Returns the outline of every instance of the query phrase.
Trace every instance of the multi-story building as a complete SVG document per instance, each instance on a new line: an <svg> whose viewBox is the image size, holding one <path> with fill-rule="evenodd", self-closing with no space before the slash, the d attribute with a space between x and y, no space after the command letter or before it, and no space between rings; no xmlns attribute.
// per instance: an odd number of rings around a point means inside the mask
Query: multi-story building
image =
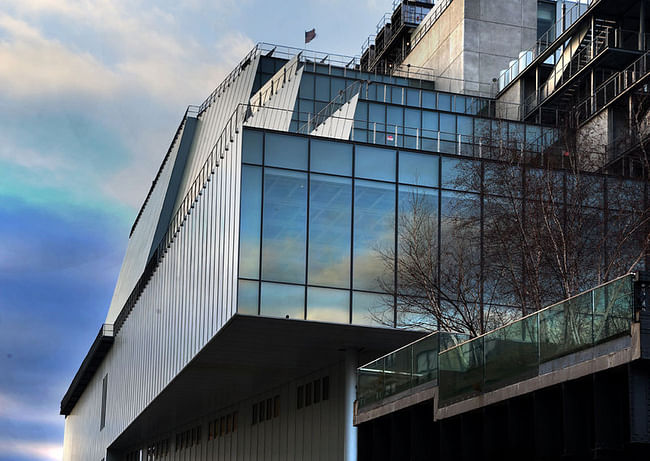
<svg viewBox="0 0 650 461"><path fill-rule="evenodd" d="M257 45L201 105L187 108L134 225L106 321L61 403L61 413L66 416L64 455L65 460L216 459L357 459L357 431L353 424L357 366L423 335L411 326L437 323L402 305L398 285L401 219L415 197L426 205L432 227L429 235L437 253L434 273L458 263L458 255L445 249L463 247L468 276L464 291L482 311L506 312L521 301L510 292L496 289L485 243L493 204L503 203L488 172L504 167L515 172L516 203L526 203L527 180L552 165L554 178L564 178L566 117L532 116L521 99L528 96L529 68L541 76L550 67L547 54L531 57L527 65L499 76L548 27L556 27L554 11L574 11L554 2L443 0L432 6L430 2L397 2L390 22L382 24L382 45L367 46L361 59L263 44ZM604 155L590 177L605 186L572 212L590 209L613 229L618 222L608 210L621 198L606 186L610 166ZM637 205L648 203L647 183L626 181ZM637 167L615 170L629 176L641 174L642 143L630 151ZM610 0L576 4L582 13L576 25ZM563 46L573 26L566 26L549 47ZM545 99L535 113L565 113L564 107L545 107ZM628 239L625 254L643 251L642 243ZM570 181L562 179L564 197L572 191ZM462 178L479 170L471 181ZM513 154L524 160L513 165Z"/></svg>

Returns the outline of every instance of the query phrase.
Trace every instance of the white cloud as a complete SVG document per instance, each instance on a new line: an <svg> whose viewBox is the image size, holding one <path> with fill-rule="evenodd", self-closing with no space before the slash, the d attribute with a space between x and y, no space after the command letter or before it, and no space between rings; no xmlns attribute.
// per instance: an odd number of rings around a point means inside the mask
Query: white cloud
<svg viewBox="0 0 650 461"><path fill-rule="evenodd" d="M58 427L63 423L63 417L58 415L56 407L31 402L27 402L0 390L0 420L35 423L50 425Z"/></svg>
<svg viewBox="0 0 650 461"><path fill-rule="evenodd" d="M185 25L177 23L173 13L154 6L147 8L139 2L103 1L3 0L13 8L13 16L7 13L0 15L0 32L4 31L7 38L0 38L0 60L3 64L0 74L0 80L16 97L89 93L98 96L137 91L148 94L163 104L188 104L188 96L197 96L213 86L253 45L251 40L240 34L231 35L225 31L215 35L214 45L220 53L215 53L211 45L197 42L190 31L184 30ZM45 27L46 18L72 24L82 40L73 41L61 30Z"/></svg>
<svg viewBox="0 0 650 461"><path fill-rule="evenodd" d="M60 461L63 457L63 446L57 444L38 441L11 439L0 439L0 457L10 456L13 458L21 458L49 460Z"/></svg>
<svg viewBox="0 0 650 461"><path fill-rule="evenodd" d="M46 94L61 95L72 92L84 94L107 95L115 89L118 83L117 76L94 57L87 53L75 53L57 41L44 38L40 31L21 20L13 18L5 14L0 14L0 30L8 36L9 40L0 40L0 60L3 64L0 68L0 84L11 98L28 96L37 97Z"/></svg>

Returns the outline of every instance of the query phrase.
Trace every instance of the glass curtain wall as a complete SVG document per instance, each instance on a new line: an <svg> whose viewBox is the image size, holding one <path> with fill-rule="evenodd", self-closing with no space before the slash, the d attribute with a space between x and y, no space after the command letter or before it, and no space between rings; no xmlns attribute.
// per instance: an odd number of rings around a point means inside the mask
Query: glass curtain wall
<svg viewBox="0 0 650 461"><path fill-rule="evenodd" d="M395 268L408 261L409 250L427 261L427 268L447 302L456 302L454 281L463 278L465 302L502 317L502 310L519 303L509 286L491 278L491 274L503 272L503 255L517 255L520 251L514 238L508 248L484 244L484 239L507 228L512 211L532 213L550 199L544 195L546 187L533 188L540 170L501 166L495 162L357 143L247 129L243 133L243 146L239 280L239 312L244 314L393 327L418 325L436 329L436 322L397 304L394 292L425 300L427 294ZM587 224L604 220L604 206L610 204L608 233L616 232L617 215L625 212L623 203L615 202L615 197L643 196L643 190L617 183L608 185L610 199L591 192L586 197L594 202L579 209ZM568 200L581 190L567 183L560 171L556 178ZM510 267L515 269L526 262L513 256ZM425 248L412 248L414 234ZM566 206L567 212L575 218L577 211ZM523 200L524 182L528 196Z"/></svg>

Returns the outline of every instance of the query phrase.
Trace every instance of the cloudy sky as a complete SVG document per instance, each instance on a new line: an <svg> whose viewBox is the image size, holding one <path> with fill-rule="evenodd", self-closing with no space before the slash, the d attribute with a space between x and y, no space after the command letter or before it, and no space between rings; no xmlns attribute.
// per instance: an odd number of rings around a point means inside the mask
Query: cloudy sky
<svg viewBox="0 0 650 461"><path fill-rule="evenodd" d="M313 49L355 56L385 10L390 8L392 0L259 1L255 0L0 0L0 461L61 459L64 420L58 413L60 401L106 315L132 223L187 105L200 103L257 41L301 47L305 30L315 26L318 36L309 46Z"/></svg>

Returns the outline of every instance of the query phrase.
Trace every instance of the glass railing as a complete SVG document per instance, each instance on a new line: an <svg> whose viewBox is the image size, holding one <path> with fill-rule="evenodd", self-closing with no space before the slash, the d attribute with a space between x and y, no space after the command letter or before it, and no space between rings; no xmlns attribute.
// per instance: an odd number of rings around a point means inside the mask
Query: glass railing
<svg viewBox="0 0 650 461"><path fill-rule="evenodd" d="M450 347L467 338L467 336L442 332L436 332L367 364L357 369L357 396L359 408L365 407L388 397L413 388L425 383L437 384L438 378L438 361L439 351Z"/></svg>
<svg viewBox="0 0 650 461"><path fill-rule="evenodd" d="M629 274L537 312L498 329L441 352L439 358L439 387L440 405L444 406L539 375L554 359L580 351L629 333L634 313L634 275Z"/></svg>

